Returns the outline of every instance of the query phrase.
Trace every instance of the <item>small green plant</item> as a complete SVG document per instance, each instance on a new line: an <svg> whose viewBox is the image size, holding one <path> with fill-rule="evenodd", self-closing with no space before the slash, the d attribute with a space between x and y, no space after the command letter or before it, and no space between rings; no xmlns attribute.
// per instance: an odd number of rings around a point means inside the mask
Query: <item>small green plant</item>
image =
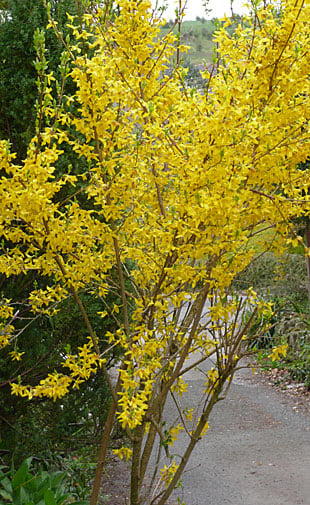
<svg viewBox="0 0 310 505"><path fill-rule="evenodd" d="M302 382L305 387L310 390L310 343L305 341L306 342L300 342L298 351L294 351L294 359L291 348L286 356L278 360L272 360L270 356L270 350L266 349L260 350L257 354L257 361L261 370L265 371L273 369L282 370L286 370L289 377L295 381ZM278 381L280 384L281 380Z"/></svg>
<svg viewBox="0 0 310 505"><path fill-rule="evenodd" d="M304 339L299 343L299 349L297 353L295 358L292 362L287 364L287 368L290 376L295 380L300 381L304 383L305 387L310 390L310 342Z"/></svg>
<svg viewBox="0 0 310 505"><path fill-rule="evenodd" d="M266 371L272 369L279 369L277 370L287 369L286 364L283 358L282 358L278 360L272 360L271 356L270 355L270 349L263 349L257 352L256 358L260 368L262 371Z"/></svg>
<svg viewBox="0 0 310 505"><path fill-rule="evenodd" d="M46 471L41 471L35 474L30 473L30 469L32 458L27 458L21 465L16 472L13 467L10 471L5 471L5 467L0 467L0 505L8 504L19 505L63 505L65 502L71 505L83 505L87 503L81 501L77 502L66 492L65 473L57 472L50 473Z"/></svg>
<svg viewBox="0 0 310 505"><path fill-rule="evenodd" d="M247 335L247 345L250 350L271 349L273 346L278 344L277 331L277 327L279 323L279 318L281 317L282 301L275 298L273 299L266 297L265 301L272 304L269 310L259 311L255 313L253 318L251 307L244 311L243 318L246 323L251 321Z"/></svg>
<svg viewBox="0 0 310 505"><path fill-rule="evenodd" d="M59 459L60 468L61 468L66 476L66 482L67 490L80 500L85 500L88 498L90 491L90 483L92 480L96 465L96 463L92 461L92 457L89 448L84 449L86 450L81 449L75 453L75 455Z"/></svg>

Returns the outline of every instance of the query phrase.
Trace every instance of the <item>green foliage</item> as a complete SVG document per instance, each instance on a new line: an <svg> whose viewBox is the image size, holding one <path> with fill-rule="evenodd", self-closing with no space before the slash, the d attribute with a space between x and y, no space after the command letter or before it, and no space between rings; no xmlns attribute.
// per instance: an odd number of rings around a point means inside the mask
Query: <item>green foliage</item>
<svg viewBox="0 0 310 505"><path fill-rule="evenodd" d="M291 362L287 361L286 367L289 372L290 376L294 379L300 382L303 382L306 387L310 390L310 340L302 340L299 344L299 349L297 353L295 358Z"/></svg>
<svg viewBox="0 0 310 505"><path fill-rule="evenodd" d="M3 349L0 358L0 389L1 393L0 408L2 415L0 419L0 450L5 451L7 464L13 456L18 463L30 454L34 454L39 459L52 461L56 452L67 452L96 441L103 426L110 399L109 391L102 374L95 374L70 395L61 401L37 400L30 402L11 395L9 382L20 376L26 377L30 383L37 384L51 369L63 371L61 364L63 352L74 352L88 334L81 315L73 299L69 298L61 304L61 311L52 317L42 316L33 319L30 325L20 336L18 346L19 352L25 352L24 360L20 361L12 361L9 355L10 349ZM105 308L98 299L88 293L83 293L81 297L98 336L114 329L114 322L112 318L100 318L97 312ZM27 284L20 283L20 301L27 297ZM22 326L25 318L32 318L31 313L26 309L20 313ZM119 357L116 349L109 353L111 365ZM5 293L11 296L16 288L15 282L9 291L9 282ZM33 345L29 348L30 338ZM114 297L114 304L119 300Z"/></svg>
<svg viewBox="0 0 310 505"><path fill-rule="evenodd" d="M3 466L0 470L0 504L27 505L62 505L64 502L71 503L71 505L82 505L88 502L77 502L72 500L73 497L68 494L64 480L66 474L58 472L50 473L45 471L41 471L35 474L30 473L30 467L32 458L25 459L19 468L15 473L14 468L9 471L5 472Z"/></svg>
<svg viewBox="0 0 310 505"><path fill-rule="evenodd" d="M309 312L304 312L305 308L295 303L290 302L286 299L276 298L269 298L273 303L273 313L257 315L252 325L248 335L249 341L249 348L259 350L257 354L257 358L261 368L265 370L276 368L282 370L286 370L289 376L293 379L303 383L310 390L310 327ZM288 348L287 355L279 360L272 360L270 354L270 348L281 344L287 344ZM259 333L265 326L265 330L261 337Z"/></svg>
<svg viewBox="0 0 310 505"><path fill-rule="evenodd" d="M256 355L256 358L260 368L262 371L266 371L272 369L276 369L281 370L285 368L285 363L283 357L281 360L277 360L271 361L273 360L269 357L270 351L269 349L260 349Z"/></svg>
<svg viewBox="0 0 310 505"><path fill-rule="evenodd" d="M290 377L294 380L303 383L306 388L310 390L310 342L301 340L299 343L299 350L293 354L291 349L289 350L288 355L280 360L272 361L269 355L270 350L266 349L260 350L257 355L257 360L261 369L266 371L272 369L285 370Z"/></svg>
<svg viewBox="0 0 310 505"><path fill-rule="evenodd" d="M96 454L92 447L87 447L85 448L81 448L72 455L65 457L59 457L57 461L54 461L54 466L56 466L66 475L66 484L68 492L75 496L78 500L85 500L88 498L90 491L90 485L93 478L96 465L95 458Z"/></svg>
<svg viewBox="0 0 310 505"><path fill-rule="evenodd" d="M274 305L274 313L269 320L269 324L263 336L255 338L254 334L257 329L268 322L268 316L261 315L257 316L251 331L251 348L261 349L257 356L261 367L266 370L274 368L287 370L291 378L304 383L306 387L310 388L310 335L309 306L307 287L307 270L304 255L298 254L289 254L280 260L271 252L258 257L247 269L238 276L234 283L235 287L240 290L245 289L251 286L265 299L272 301ZM281 343L288 343L287 357L273 361L269 358L270 348Z"/></svg>
<svg viewBox="0 0 310 505"><path fill-rule="evenodd" d="M48 466L60 463L64 455L69 455L86 447L93 446L98 442L99 436L103 427L110 399L109 391L102 376L98 374L87 381L77 390L72 392L71 400L66 398L54 402L47 400L35 401L31 403L23 399L12 401L8 407L3 409L3 416L1 424L1 448L4 454L3 458L8 463L13 456L16 462L20 462L25 456L33 453L39 461L43 462ZM3 418L10 423L11 427L3 422Z"/></svg>
<svg viewBox="0 0 310 505"><path fill-rule="evenodd" d="M35 115L35 104L37 96L37 88L36 84L37 74L34 64L35 54L33 42L35 30L39 28L45 28L48 22L47 15L42 0L7 0L7 14L0 24L0 138L9 140L19 160L25 158L27 146L34 133ZM49 68L58 77L58 66L63 47L53 31L49 30L46 35L46 58L49 62ZM68 30L65 26L67 22L66 11L72 14L77 13L77 3L73 0L53 0L52 5L53 13L61 29L66 33Z"/></svg>
<svg viewBox="0 0 310 505"><path fill-rule="evenodd" d="M251 318L251 322L247 337L249 349L255 350L260 349L270 349L277 344L276 336L277 332L277 327L279 320L281 309L281 301L275 299L273 302L273 311L268 312L264 311L255 314L254 318ZM245 321L247 322L254 311L250 310L244 314Z"/></svg>
<svg viewBox="0 0 310 505"><path fill-rule="evenodd" d="M288 254L280 259L270 252L258 256L242 273L238 275L234 281L234 287L238 290L246 290L251 286L263 296L269 295L273 297L279 297L288 300L292 303L299 304L305 307L308 305L307 292L307 277L306 262L304 256L299 254Z"/></svg>

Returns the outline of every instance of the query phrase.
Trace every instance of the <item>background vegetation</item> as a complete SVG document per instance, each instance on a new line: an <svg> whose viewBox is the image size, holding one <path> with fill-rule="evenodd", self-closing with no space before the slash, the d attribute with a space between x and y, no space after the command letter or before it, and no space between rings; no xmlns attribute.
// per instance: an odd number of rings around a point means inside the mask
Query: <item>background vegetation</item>
<svg viewBox="0 0 310 505"><path fill-rule="evenodd" d="M276 257L273 253L258 254L256 260L240 275L235 280L235 288L241 291L251 286L256 290L260 297L273 303L275 314L272 321L273 326L264 336L255 342L255 348L260 349L258 360L261 367L265 370L275 368L286 370L290 378L304 384L306 388L310 389L310 313L308 291L308 276L304 254L293 252L281 258ZM287 356L273 362L269 357L271 347L278 344L289 344Z"/></svg>

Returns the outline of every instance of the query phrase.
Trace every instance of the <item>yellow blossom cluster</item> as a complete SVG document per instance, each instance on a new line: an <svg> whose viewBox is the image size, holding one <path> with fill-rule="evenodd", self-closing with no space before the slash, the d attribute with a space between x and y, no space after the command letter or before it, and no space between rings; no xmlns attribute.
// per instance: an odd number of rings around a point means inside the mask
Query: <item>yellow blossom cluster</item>
<svg viewBox="0 0 310 505"><path fill-rule="evenodd" d="M188 385L184 380L183 377L179 377L172 387L171 386L171 390L174 392L177 392L179 396L181 396L187 391Z"/></svg>
<svg viewBox="0 0 310 505"><path fill-rule="evenodd" d="M164 466L160 471L162 481L164 481L166 487L167 487L170 481L171 481L179 466L174 460L170 465L164 465Z"/></svg>
<svg viewBox="0 0 310 505"><path fill-rule="evenodd" d="M158 37L162 22L152 15L149 1L118 0L119 14L105 23L103 10L86 16L80 27L76 18L69 19L74 43L69 48L71 76L76 92L64 102L60 117L50 102L45 114L56 119L55 128L49 127L31 141L25 161L18 166L5 141L0 143L0 233L10 245L0 256L0 272L8 277L33 270L48 278L49 289L34 289L29 297L33 310L50 312L63 297L90 286L106 303L108 294L117 290L121 299L108 313L119 323L119 331L99 336L122 350L118 399L118 417L123 427L134 429L143 424L147 415L152 415L161 392L173 388L181 394L186 389L181 379L182 367L187 367L186 355L201 351L206 355L216 349L222 366L230 355L237 356L238 343L229 347L237 332L228 328L224 336L211 338L213 331L229 326L239 304L225 295L233 279L252 261L255 251L250 240L264 228L272 228L277 238L269 247L286 247L292 226L292 217L309 216L310 171L300 171L297 165L310 157L310 132L309 27L310 5L308 0L284 0L281 18L277 17L268 2L231 35L223 28L216 32L219 60L214 73L203 72L205 83L201 92L187 89L179 66L171 64L175 55L177 42L175 36ZM51 374L35 388L12 384L13 393L29 397L46 395L54 399L66 393L70 384L77 385L100 366L99 354L87 343L64 361L71 375ZM56 178L55 167L65 148L73 151L84 161L85 171L78 176L66 174ZM75 198L62 200L61 193L80 181L89 206L82 206ZM206 374L205 394L212 394L220 376L215 367ZM199 324L204 302L209 303L209 326ZM248 296L256 305L255 295L249 292ZM3 335L4 346L11 339Z"/></svg>
<svg viewBox="0 0 310 505"><path fill-rule="evenodd" d="M16 350L9 352L9 354L12 358L13 362L14 360L17 361L21 361L22 357L25 353L26 352L20 352Z"/></svg>
<svg viewBox="0 0 310 505"><path fill-rule="evenodd" d="M41 380L37 386L24 386L18 383L11 383L11 390L13 395L19 395L26 398L31 399L35 397L45 397L53 399L54 401L68 393L72 378L62 374L56 373L49 374L46 378Z"/></svg>
<svg viewBox="0 0 310 505"><path fill-rule="evenodd" d="M14 311L12 305L10 305L10 300L3 298L0 303L0 349L5 347L10 344L12 334L14 330L14 326L11 323L13 316Z"/></svg>
<svg viewBox="0 0 310 505"><path fill-rule="evenodd" d="M29 296L29 301L33 312L36 313L38 312L42 314L54 315L58 311L54 306L55 302L58 302L62 300L67 297L67 290L62 287L57 285L51 287L47 285L47 288L38 290L39 289L33 289Z"/></svg>
<svg viewBox="0 0 310 505"><path fill-rule="evenodd" d="M124 459L128 461L131 458L132 454L132 449L126 447L122 447L119 449L113 449L113 453L119 457L120 459Z"/></svg>
<svg viewBox="0 0 310 505"><path fill-rule="evenodd" d="M78 388L80 383L84 382L86 380L90 377L92 373L95 373L100 366L105 363L106 360L100 358L98 354L94 353L93 347L93 343L90 337L89 337L88 341L89 342L78 348L78 354L76 355L69 354L63 364L64 367L69 368L71 376L74 380L74 384L73 387Z"/></svg>
<svg viewBox="0 0 310 505"><path fill-rule="evenodd" d="M87 343L77 349L79 352L75 355L69 354L63 363L63 367L69 368L70 372L69 376L59 373L49 374L46 379L41 380L37 386L25 386L19 383L11 383L11 388L12 394L19 395L30 399L36 397L41 397L45 396L54 400L63 396L68 393L69 387L78 388L80 384L86 380L102 366L106 360L100 358L93 350L93 343L90 337ZM14 350L10 354L13 360L21 360L22 355L26 353Z"/></svg>
<svg viewBox="0 0 310 505"><path fill-rule="evenodd" d="M148 408L148 402L152 393L152 382L149 380L144 387L141 386L134 391L133 389L131 380L126 377L123 380L124 391L120 392L118 404L120 408L119 410L118 417L120 424L124 429L127 425L130 429L134 429L137 426L142 423L144 415ZM123 376L129 374L121 374Z"/></svg>
<svg viewBox="0 0 310 505"><path fill-rule="evenodd" d="M273 348L271 353L267 356L269 357L274 361L278 360L283 356L285 357L287 353L288 345L289 344L282 344L284 345L280 345Z"/></svg>
<svg viewBox="0 0 310 505"><path fill-rule="evenodd" d="M173 426L169 429L168 440L168 444L171 445L177 440L180 432L183 431L184 431L184 427L179 423L175 426Z"/></svg>
<svg viewBox="0 0 310 505"><path fill-rule="evenodd" d="M214 389L216 386L218 382L219 376L219 372L215 368L211 368L206 374L205 391L208 395L211 394L211 396L214 392Z"/></svg>

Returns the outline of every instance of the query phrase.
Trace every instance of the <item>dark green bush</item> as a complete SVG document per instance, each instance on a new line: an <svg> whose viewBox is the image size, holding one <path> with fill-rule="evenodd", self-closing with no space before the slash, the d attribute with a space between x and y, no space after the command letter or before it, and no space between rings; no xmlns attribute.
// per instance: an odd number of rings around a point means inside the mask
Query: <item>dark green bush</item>
<svg viewBox="0 0 310 505"><path fill-rule="evenodd" d="M0 356L0 409L2 414L0 418L0 454L8 465L13 457L17 465L30 454L43 461L47 460L51 462L55 453L67 454L89 444L96 444L102 430L110 400L110 394L102 373L95 374L79 386L79 390L73 389L69 395L54 402L48 399L34 399L30 401L11 395L10 381L16 381L20 375L24 383L36 384L52 370L63 372L62 361L65 352L75 352L78 346L84 343L88 333L78 308L73 299L69 298L62 303L62 309L55 317L40 316L19 336L18 350L25 353L21 361L12 361L10 356L11 346L2 350ZM81 297L97 334L102 352L106 347L104 337L106 331L115 331L115 320L107 318L103 319L96 313L105 308L97 298L88 293L82 293ZM112 365L118 356L118 351L115 349L107 355ZM107 303L120 303L116 296ZM23 318L32 316L24 308ZM27 297L27 290L23 289L22 296Z"/></svg>

